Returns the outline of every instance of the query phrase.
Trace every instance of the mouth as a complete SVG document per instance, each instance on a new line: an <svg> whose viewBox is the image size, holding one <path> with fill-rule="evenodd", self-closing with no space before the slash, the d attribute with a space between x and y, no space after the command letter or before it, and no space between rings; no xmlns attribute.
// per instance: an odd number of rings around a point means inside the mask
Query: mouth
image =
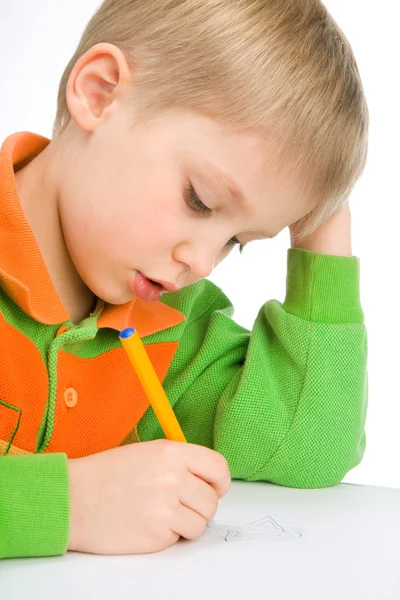
<svg viewBox="0 0 400 600"><path fill-rule="evenodd" d="M147 279L157 285L160 285L164 291L171 292L175 292L179 290L179 287L176 285L168 282L162 281L152 280L148 278Z"/></svg>
<svg viewBox="0 0 400 600"><path fill-rule="evenodd" d="M131 287L134 294L139 298L147 302L152 302L160 300L164 290L163 286L159 283L145 277L141 272L137 272L132 282Z"/></svg>

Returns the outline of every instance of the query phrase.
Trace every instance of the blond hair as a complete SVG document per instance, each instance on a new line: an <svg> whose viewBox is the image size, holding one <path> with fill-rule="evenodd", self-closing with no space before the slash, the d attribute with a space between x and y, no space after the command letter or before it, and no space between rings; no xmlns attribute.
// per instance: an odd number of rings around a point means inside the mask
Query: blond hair
<svg viewBox="0 0 400 600"><path fill-rule="evenodd" d="M119 47L135 71L135 100L142 115L150 115L177 108L188 109L215 116L227 123L236 126L265 132L279 140L275 160L293 166L293 172L303 173L305 193L315 207L302 222L298 235L304 237L342 207L365 166L368 142L368 110L356 61L349 41L320 0L105 0L87 24L75 53L65 70L60 83L54 136L60 135L70 120L66 99L66 87L72 69L77 60L96 43L107 42Z"/></svg>

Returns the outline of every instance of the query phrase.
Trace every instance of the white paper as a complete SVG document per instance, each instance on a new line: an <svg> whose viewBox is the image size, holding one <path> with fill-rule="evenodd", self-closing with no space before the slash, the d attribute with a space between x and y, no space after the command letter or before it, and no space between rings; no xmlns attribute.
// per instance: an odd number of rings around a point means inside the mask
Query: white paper
<svg viewBox="0 0 400 600"><path fill-rule="evenodd" d="M62 558L0 560L0 600L39 600L136 599L159 598L168 600L218 598L253 598L325 600L400 600L400 490L347 484L316 490L297 490L261 483L233 482L231 491L221 502L216 516L200 539L192 542L182 540L163 552L145 556L105 557L69 553Z"/></svg>

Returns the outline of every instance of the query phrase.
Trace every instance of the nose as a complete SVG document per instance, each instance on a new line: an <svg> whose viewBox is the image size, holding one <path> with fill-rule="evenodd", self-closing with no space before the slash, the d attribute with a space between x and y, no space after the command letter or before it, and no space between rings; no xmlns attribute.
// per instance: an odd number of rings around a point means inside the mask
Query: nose
<svg viewBox="0 0 400 600"><path fill-rule="evenodd" d="M188 270L190 279L198 280L207 277L213 270L215 266L216 254L211 248L206 245L193 247L194 245L187 244L176 246L173 256L174 260L181 263L184 263Z"/></svg>

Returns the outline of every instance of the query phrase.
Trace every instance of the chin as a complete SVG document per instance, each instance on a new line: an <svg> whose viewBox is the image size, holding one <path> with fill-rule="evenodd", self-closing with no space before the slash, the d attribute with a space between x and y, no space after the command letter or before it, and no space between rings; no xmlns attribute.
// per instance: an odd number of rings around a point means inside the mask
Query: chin
<svg viewBox="0 0 400 600"><path fill-rule="evenodd" d="M108 304L117 305L122 305L133 300L135 297L133 293L128 291L123 291L115 286L111 285L108 286L104 285L97 285L94 281L93 284L89 286L92 292L99 298Z"/></svg>
<svg viewBox="0 0 400 600"><path fill-rule="evenodd" d="M132 294L105 294L101 297L106 303L118 306L118 305L122 305L127 303L135 299L137 297Z"/></svg>

